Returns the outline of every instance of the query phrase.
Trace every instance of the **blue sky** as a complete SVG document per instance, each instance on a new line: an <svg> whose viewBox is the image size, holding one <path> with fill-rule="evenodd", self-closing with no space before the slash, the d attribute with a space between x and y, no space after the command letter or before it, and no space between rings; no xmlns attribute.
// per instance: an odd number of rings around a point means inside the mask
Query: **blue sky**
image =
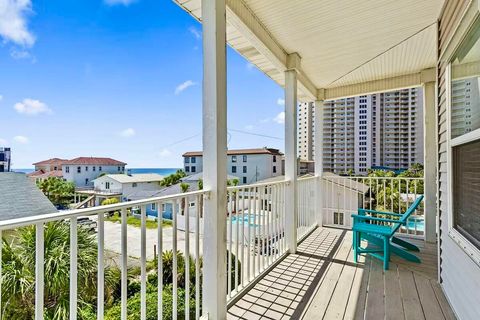
<svg viewBox="0 0 480 320"><path fill-rule="evenodd" d="M105 156L125 161L132 167L181 167L181 155L184 151L201 149L201 86L202 74L201 25L171 1L145 0L68 0L58 1L0 0L0 146L12 146L13 168L28 168L34 162L52 157ZM283 90L229 47L228 52L228 128L282 138L284 134L283 115ZM245 134L229 130L229 148L261 147L268 146L283 149L284 141Z"/></svg>

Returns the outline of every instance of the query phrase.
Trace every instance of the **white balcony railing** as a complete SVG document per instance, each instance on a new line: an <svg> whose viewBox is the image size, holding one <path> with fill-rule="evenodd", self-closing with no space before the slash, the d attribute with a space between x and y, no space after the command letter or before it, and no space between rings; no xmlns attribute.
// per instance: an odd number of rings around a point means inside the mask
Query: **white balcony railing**
<svg viewBox="0 0 480 320"><path fill-rule="evenodd" d="M228 254L227 261L228 301L233 300L243 289L248 288L250 283L277 261L287 252L285 237L285 188L288 182L282 181L271 183L262 183L249 185L228 187L227 248ZM234 254L237 259L231 258Z"/></svg>
<svg viewBox="0 0 480 320"><path fill-rule="evenodd" d="M201 216L200 207L201 199L209 192L203 191L194 191L170 196L160 197L84 209L72 210L24 218L0 221L0 236L7 231L10 235L20 228L28 226L35 226L35 253L34 296L32 315L37 320L44 318L46 293L50 294L55 289L50 286L49 279L45 277L45 267L49 258L49 251L45 251L45 235L51 223L58 222L69 225L70 235L70 244L64 248L71 249L69 253L69 319L77 319L79 285L77 281L80 252L77 241L80 225L78 218L88 216L93 217L98 222L95 235L98 248L96 281L88 282L96 285L97 296L96 319L104 319L105 275L105 268L112 263L105 254L105 217L113 212L118 212L121 217L121 250L119 262L119 267L121 271L121 319L127 319L128 256L127 247L131 245L127 233L127 214L140 206L141 211L140 244L140 301L141 318L145 319L147 308L147 286L146 223L147 219L146 210L147 206L155 205L158 213L157 226L157 262L158 311L159 319L162 319L163 302L162 294L165 283L163 277L163 269L162 252L166 249L170 249L174 252L182 251L184 255L184 283L178 282L178 255L173 254L173 267L171 284L173 301L172 306L172 315L175 320L179 312L199 318L201 307L201 275L201 259L200 255L201 241ZM172 211L172 226L171 239L167 239L163 232L162 226L163 222L162 211L165 205L170 206ZM185 310L179 310L178 297L180 286L185 292ZM178 232L193 234L194 243L190 244L190 236L181 237ZM195 302L194 310L190 310L190 302L193 298ZM196 291L191 290L190 283L192 278ZM190 262L194 263L195 267L189 266ZM3 272L0 266L0 279ZM0 313L0 318L4 319L4 315ZM167 248L166 243L172 247ZM192 269L194 274L190 275ZM2 251L0 247L0 256Z"/></svg>
<svg viewBox="0 0 480 320"><path fill-rule="evenodd" d="M35 226L35 270L31 306L35 319L43 319L45 310L51 306L46 303L51 292L47 262L51 257L45 241L51 222L61 222L70 230L70 243L66 247L69 252L69 306L68 311L70 319L76 319L80 303L79 259L82 248L78 246L78 234L85 216L93 217L97 224L94 236L97 246L97 268L91 283L96 286L97 298L95 311L97 319L104 319L106 268L116 264L121 271L120 290L121 319L127 319L129 256L129 248L139 250L140 313L143 320L147 313L147 285L150 272L157 275L158 297L154 308L161 320L164 306L162 291L168 287L172 294L171 307L172 318L182 317L199 319L202 314L202 279L203 217L209 213L203 211L203 198L209 195L207 191L196 191L169 196L76 210L72 210L0 222L0 233L29 226ZM227 187L227 218L227 279L226 298L227 304L232 304L264 274L287 254L286 225L285 199L288 181ZM345 177L326 175L321 179L317 177L297 179L298 192L297 213L297 239L301 240L321 222L319 217L323 216L323 224L349 227L351 213L356 212L359 207L371 209L383 209L396 212L403 210L423 191L423 178ZM121 244L117 261L113 263L105 243L106 219L113 212L118 212L121 222L120 234ZM158 217L155 229L149 231L149 240L153 237L156 248L155 255L157 262L153 268L147 258L147 246L152 246L147 240L147 207L151 209L153 203ZM400 231L410 235L419 236L423 234L423 205ZM128 215L140 211L140 238L129 237ZM163 260L162 253L169 249L180 254L173 254L170 279L164 279ZM169 207L172 228L166 229L162 226L165 219L161 217ZM317 208L317 190L321 181L322 185L323 212ZM179 301L184 292L184 303ZM141 243L132 243L133 239ZM0 266L0 280L2 271Z"/></svg>

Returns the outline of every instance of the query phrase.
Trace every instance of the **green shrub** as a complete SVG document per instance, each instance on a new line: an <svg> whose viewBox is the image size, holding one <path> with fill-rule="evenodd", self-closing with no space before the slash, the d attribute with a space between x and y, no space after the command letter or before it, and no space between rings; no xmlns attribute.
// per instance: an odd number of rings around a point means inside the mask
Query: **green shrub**
<svg viewBox="0 0 480 320"><path fill-rule="evenodd" d="M162 293L163 309L162 307L163 313L162 319L173 319L173 309L172 311L173 299L172 288L170 285L165 287ZM146 320L158 320L157 307L158 295L156 290L151 291L147 290L146 300L147 310ZM140 293L137 293L127 301L127 320L140 320L140 301L141 303ZM178 319L185 319L185 291L179 287L177 294L178 310ZM105 317L106 320L118 320L121 316L121 305L120 302L107 311ZM188 302L190 307L190 318L195 319L195 302L194 295L191 295L190 301Z"/></svg>

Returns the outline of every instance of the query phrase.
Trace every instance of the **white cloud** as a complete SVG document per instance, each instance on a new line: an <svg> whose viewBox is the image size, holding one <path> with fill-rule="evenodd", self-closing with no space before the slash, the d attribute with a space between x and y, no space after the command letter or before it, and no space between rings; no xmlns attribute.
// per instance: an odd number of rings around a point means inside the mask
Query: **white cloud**
<svg viewBox="0 0 480 320"><path fill-rule="evenodd" d="M285 100L282 98L278 98L277 101L277 105L282 106L286 105L285 104Z"/></svg>
<svg viewBox="0 0 480 320"><path fill-rule="evenodd" d="M262 123L266 123L270 122L271 119L269 118L266 118L262 119L258 122Z"/></svg>
<svg viewBox="0 0 480 320"><path fill-rule="evenodd" d="M14 108L18 113L27 115L32 116L37 115L43 113L48 113L48 114L52 113L52 110L44 103L38 100L26 98L21 102L15 103Z"/></svg>
<svg viewBox="0 0 480 320"><path fill-rule="evenodd" d="M19 135L20 136L16 136L12 139L16 142L22 144L27 144L29 141L28 137Z"/></svg>
<svg viewBox="0 0 480 320"><path fill-rule="evenodd" d="M9 143L8 142L6 139L0 138L0 146L5 146Z"/></svg>
<svg viewBox="0 0 480 320"><path fill-rule="evenodd" d="M4 42L10 42L25 47L31 47L35 42L35 36L28 30L27 21L27 16L32 12L31 7L31 0L0 0L0 37L3 38Z"/></svg>
<svg viewBox="0 0 480 320"><path fill-rule="evenodd" d="M128 138L134 136L136 133L134 129L132 128L128 128L120 132L120 134L123 138L124 137Z"/></svg>
<svg viewBox="0 0 480 320"><path fill-rule="evenodd" d="M188 80L178 85L175 89L175 95L179 95L182 92L188 88L192 86L197 85L197 83L196 83L191 80Z"/></svg>
<svg viewBox="0 0 480 320"><path fill-rule="evenodd" d="M0 102L3 100L3 96L1 94L0 97Z"/></svg>
<svg viewBox="0 0 480 320"><path fill-rule="evenodd" d="M285 122L285 112L281 112L272 120L275 122L279 124L284 124Z"/></svg>
<svg viewBox="0 0 480 320"><path fill-rule="evenodd" d="M136 1L137 0L104 0L105 4L110 5L108 6L121 5L127 6L129 5Z"/></svg>
<svg viewBox="0 0 480 320"><path fill-rule="evenodd" d="M11 48L10 52L10 56L16 60L27 59L31 60L32 64L36 62L36 59L28 50L22 49L19 50L15 48Z"/></svg>
<svg viewBox="0 0 480 320"><path fill-rule="evenodd" d="M190 33L197 39L201 39L202 34L201 31L196 28L192 26L189 29Z"/></svg>
<svg viewBox="0 0 480 320"><path fill-rule="evenodd" d="M167 157L171 155L172 154L171 151L165 148L163 149L158 153L160 157Z"/></svg>
<svg viewBox="0 0 480 320"><path fill-rule="evenodd" d="M254 126L252 125L247 125L243 128L248 131L252 131L254 128Z"/></svg>

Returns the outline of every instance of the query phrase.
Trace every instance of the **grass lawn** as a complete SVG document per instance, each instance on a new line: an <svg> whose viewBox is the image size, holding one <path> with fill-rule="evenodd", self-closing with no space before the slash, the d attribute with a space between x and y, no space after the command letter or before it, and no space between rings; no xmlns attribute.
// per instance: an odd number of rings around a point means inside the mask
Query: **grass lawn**
<svg viewBox="0 0 480 320"><path fill-rule="evenodd" d="M139 227L141 226L141 220L133 216L129 215L127 219L127 224L132 226ZM116 222L117 223L121 223L121 218L119 214L115 213L112 217L106 217L106 221ZM157 221L147 219L146 224L146 228L151 229L156 229L157 227ZM173 224L171 222L167 220L163 220L162 223L162 227L170 226Z"/></svg>

